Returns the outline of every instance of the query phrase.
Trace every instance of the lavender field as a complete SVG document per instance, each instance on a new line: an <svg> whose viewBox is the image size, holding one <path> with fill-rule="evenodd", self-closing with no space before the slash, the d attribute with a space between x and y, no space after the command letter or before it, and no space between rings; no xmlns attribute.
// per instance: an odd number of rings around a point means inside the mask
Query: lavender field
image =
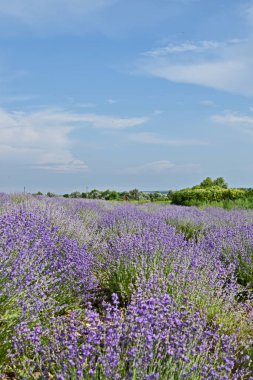
<svg viewBox="0 0 253 380"><path fill-rule="evenodd" d="M153 204L136 204L74 199L52 198L1 194L0 202L0 379L133 379L153 380L206 379L253 379L253 295L253 211L238 210L228 211L212 208L202 210L192 207L169 206Z"/></svg>

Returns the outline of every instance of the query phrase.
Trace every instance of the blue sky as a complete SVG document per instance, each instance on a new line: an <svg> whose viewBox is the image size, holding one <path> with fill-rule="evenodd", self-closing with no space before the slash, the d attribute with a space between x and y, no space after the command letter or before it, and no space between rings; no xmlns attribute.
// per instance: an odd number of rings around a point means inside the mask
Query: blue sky
<svg viewBox="0 0 253 380"><path fill-rule="evenodd" d="M253 0L70 0L0 0L0 159L1 191L22 191L25 185L28 191L52 191L60 193L97 188L122 190L136 187L143 190L176 189L194 185L207 176L215 177L223 176L232 187L253 187Z"/></svg>

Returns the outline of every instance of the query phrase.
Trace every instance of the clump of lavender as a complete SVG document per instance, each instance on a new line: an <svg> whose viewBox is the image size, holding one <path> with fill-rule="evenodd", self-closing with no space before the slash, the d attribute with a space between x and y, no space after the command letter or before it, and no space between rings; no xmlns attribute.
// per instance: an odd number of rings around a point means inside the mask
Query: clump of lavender
<svg viewBox="0 0 253 380"><path fill-rule="evenodd" d="M235 210L230 213L219 209L201 210L194 208L141 206L128 204L124 205L76 200L23 197L2 198L3 213L0 217L0 299L1 337L0 362L9 367L17 379L38 379L48 378L69 379L193 379L250 379L250 360L245 353L250 350L250 315L252 311L252 302L250 298L239 303L238 294L245 290L243 283L238 284L238 248L248 264L253 240L252 213ZM190 230L201 230L197 240L185 235ZM187 230L176 227L187 225ZM108 299L102 306L102 298ZM246 274L242 266L241 273Z"/></svg>
<svg viewBox="0 0 253 380"><path fill-rule="evenodd" d="M158 379L241 379L250 379L249 360L240 353L241 349L239 338L236 334L226 335L215 321L211 324L207 320L206 315L195 309L194 305L186 299L181 307L177 306L167 294L157 294L156 297L146 298L145 294L140 291L135 294L130 306L123 312L118 306L118 297L113 295L113 305L107 304L103 316L89 307L83 317L75 312L65 316L52 318L46 325L37 325L32 328L25 323L21 323L16 329L13 339L13 347L9 355L15 369L17 378L34 378L38 375L42 378L54 377L60 379Z"/></svg>
<svg viewBox="0 0 253 380"><path fill-rule="evenodd" d="M40 214L30 213L21 208L0 216L0 304L1 326L0 337L1 341L0 362L4 359L6 351L9 345L9 337L15 325L21 321L36 321L58 313L66 307L82 304L87 301L96 286L96 281L91 272L92 260L85 247L79 247L78 243L58 233L58 228L52 225L49 220L41 218Z"/></svg>

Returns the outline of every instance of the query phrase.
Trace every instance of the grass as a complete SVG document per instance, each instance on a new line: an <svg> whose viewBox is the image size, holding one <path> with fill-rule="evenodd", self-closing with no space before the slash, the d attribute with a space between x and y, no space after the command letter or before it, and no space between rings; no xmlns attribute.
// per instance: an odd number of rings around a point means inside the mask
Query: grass
<svg viewBox="0 0 253 380"><path fill-rule="evenodd" d="M242 198L238 199L232 200L227 199L222 201L218 201L206 202L194 200L190 200L187 202L187 206L191 207L192 206L196 206L200 208L217 207L223 208L227 210L232 210L236 208L241 209L253 209L253 198Z"/></svg>
<svg viewBox="0 0 253 380"><path fill-rule="evenodd" d="M237 279L238 283L244 286L249 291L253 293L253 251L252 249L248 249L248 254L247 256L248 260L246 260L244 256L239 251L238 254L238 268L236 272Z"/></svg>

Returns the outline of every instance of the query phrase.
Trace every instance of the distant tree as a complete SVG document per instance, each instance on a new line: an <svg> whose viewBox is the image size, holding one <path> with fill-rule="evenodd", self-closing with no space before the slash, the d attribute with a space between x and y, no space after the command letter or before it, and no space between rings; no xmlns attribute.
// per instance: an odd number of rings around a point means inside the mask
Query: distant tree
<svg viewBox="0 0 253 380"><path fill-rule="evenodd" d="M112 191L108 190L107 197L105 199L111 200L115 200L119 199L119 193L117 191L111 190ZM102 194L103 196L103 193Z"/></svg>
<svg viewBox="0 0 253 380"><path fill-rule="evenodd" d="M152 192L154 193L150 193L149 196L149 197L152 202L164 199L163 195L159 192Z"/></svg>
<svg viewBox="0 0 253 380"><path fill-rule="evenodd" d="M101 194L101 198L107 200L114 200L118 198L118 193L116 191L112 191L108 189L104 191Z"/></svg>
<svg viewBox="0 0 253 380"><path fill-rule="evenodd" d="M69 194L64 194L63 197L65 198L69 198Z"/></svg>
<svg viewBox="0 0 253 380"><path fill-rule="evenodd" d="M149 201L150 199L150 194L145 192L140 192L140 198L141 200L145 200Z"/></svg>
<svg viewBox="0 0 253 380"><path fill-rule="evenodd" d="M137 200L139 200L141 196L141 192L137 189L136 188L129 191L129 195L130 199Z"/></svg>
<svg viewBox="0 0 253 380"><path fill-rule="evenodd" d="M43 195L43 193L39 191L33 195L39 196Z"/></svg>
<svg viewBox="0 0 253 380"><path fill-rule="evenodd" d="M128 201L130 198L129 192L125 191L121 192L119 192L119 198L122 200Z"/></svg>
<svg viewBox="0 0 253 380"><path fill-rule="evenodd" d="M217 178L213 181L213 185L216 186L218 186L222 188L226 188L224 189L228 188L228 184L225 181L223 177L219 177Z"/></svg>
<svg viewBox="0 0 253 380"><path fill-rule="evenodd" d="M214 180L211 179L211 177L207 177L200 183L201 184L193 187L194 188L210 188L214 186L220 187L223 188L228 188L228 184L225 181L223 177L219 177Z"/></svg>
<svg viewBox="0 0 253 380"><path fill-rule="evenodd" d="M72 198L81 198L81 193L77 191L73 192L69 195L71 199Z"/></svg>
<svg viewBox="0 0 253 380"><path fill-rule="evenodd" d="M47 195L49 197L55 197L56 195L55 194L51 192L47 192L46 196Z"/></svg>
<svg viewBox="0 0 253 380"><path fill-rule="evenodd" d="M173 191L171 190L169 190L167 194L167 197L170 201L172 199Z"/></svg>
<svg viewBox="0 0 253 380"><path fill-rule="evenodd" d="M212 181L211 177L209 177L205 178L200 184L199 187L204 188L208 188L213 186L213 179Z"/></svg>
<svg viewBox="0 0 253 380"><path fill-rule="evenodd" d="M88 194L88 198L95 199L100 199L101 197L101 192L99 191L100 190L95 189L91 190Z"/></svg>

